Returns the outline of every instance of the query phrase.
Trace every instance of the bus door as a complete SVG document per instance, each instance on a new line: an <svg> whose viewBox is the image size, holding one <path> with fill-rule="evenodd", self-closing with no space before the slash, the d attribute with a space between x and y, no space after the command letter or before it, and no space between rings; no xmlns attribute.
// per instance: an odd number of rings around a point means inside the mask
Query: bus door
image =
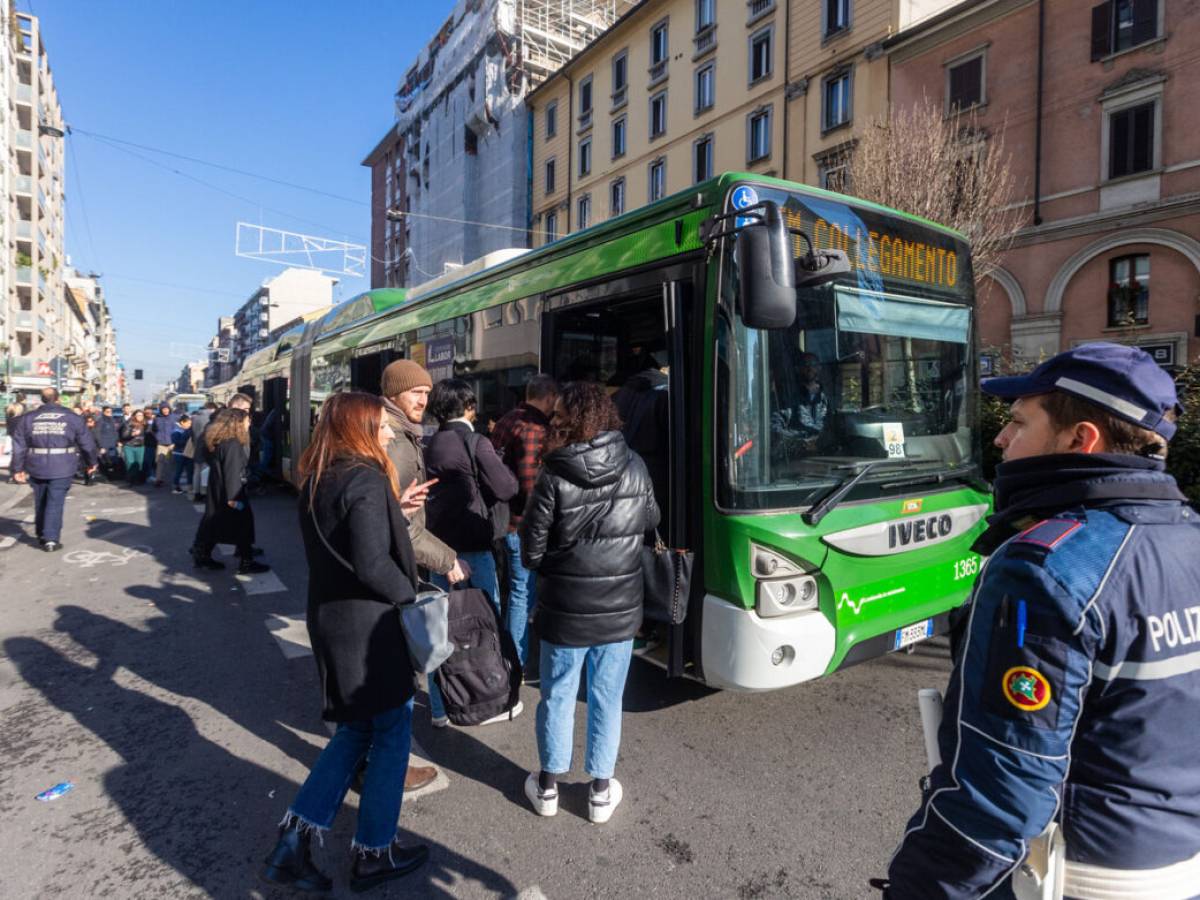
<svg viewBox="0 0 1200 900"><path fill-rule="evenodd" d="M293 351L289 384L290 390L288 406L289 410L289 456L283 460L284 477L294 481L296 467L303 452L308 446L314 418L311 412L311 367L312 333L315 323L308 323L301 339Z"/></svg>
<svg viewBox="0 0 1200 900"><path fill-rule="evenodd" d="M383 370L393 360L401 358L402 354L389 345L380 345L357 349L351 361L350 381L352 389L379 395Z"/></svg>
<svg viewBox="0 0 1200 900"><path fill-rule="evenodd" d="M548 298L544 313L542 368L563 383L580 379L603 384L621 413L627 443L645 460L661 512L660 535L670 546L699 548L699 532L692 521L698 511L687 499L698 495L700 454L686 452L686 446L699 446L699 422L689 422L684 411L700 407L688 398L698 397L699 366L693 356L690 307L693 294L692 279L665 281L660 277L619 294L611 284ZM654 650L638 654L676 675L682 675L693 658L690 622L676 627L659 626L660 635L668 638ZM627 280L621 287L633 287Z"/></svg>
<svg viewBox="0 0 1200 900"><path fill-rule="evenodd" d="M288 456L287 446L289 442L288 407L287 399L288 385L288 377L280 375L264 380L262 400L264 413L261 437L264 463L269 473L277 476L282 473L282 460Z"/></svg>

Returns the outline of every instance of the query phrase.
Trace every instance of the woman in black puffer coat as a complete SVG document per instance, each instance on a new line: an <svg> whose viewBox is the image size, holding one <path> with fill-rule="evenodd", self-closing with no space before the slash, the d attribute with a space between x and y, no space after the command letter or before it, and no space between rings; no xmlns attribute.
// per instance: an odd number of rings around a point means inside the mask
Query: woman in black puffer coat
<svg viewBox="0 0 1200 900"><path fill-rule="evenodd" d="M523 562L538 575L536 623L541 641L541 693L536 725L541 771L527 777L524 790L536 812L549 817L557 812L556 777L571 770L575 700L583 666L587 664L588 715L585 769L592 778L589 794L589 820L606 823L622 797L621 785L613 776L620 741L622 697L635 635L642 621L643 583L641 560L644 533L658 526L660 514L645 464L625 443L617 410L601 386L588 383L567 384L558 400L540 478L525 507L521 531Z"/></svg>

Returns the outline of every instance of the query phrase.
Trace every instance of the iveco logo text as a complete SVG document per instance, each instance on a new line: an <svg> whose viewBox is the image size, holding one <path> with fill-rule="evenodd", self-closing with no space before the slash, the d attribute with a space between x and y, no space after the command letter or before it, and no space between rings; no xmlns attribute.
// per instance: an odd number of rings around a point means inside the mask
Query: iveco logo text
<svg viewBox="0 0 1200 900"><path fill-rule="evenodd" d="M953 532L953 520L950 515L945 514L926 518L893 523L888 527L889 547L905 546L911 544L927 542L931 539L949 537Z"/></svg>
<svg viewBox="0 0 1200 900"><path fill-rule="evenodd" d="M963 536L978 524L988 510L987 504L974 504L935 511L923 516L909 516L876 522L828 534L821 540L847 554L862 556L884 556L919 550Z"/></svg>

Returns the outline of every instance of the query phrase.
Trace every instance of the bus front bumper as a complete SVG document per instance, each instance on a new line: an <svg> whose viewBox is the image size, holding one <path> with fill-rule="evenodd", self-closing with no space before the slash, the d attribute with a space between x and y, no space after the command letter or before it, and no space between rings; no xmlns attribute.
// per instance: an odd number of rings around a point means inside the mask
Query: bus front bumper
<svg viewBox="0 0 1200 900"><path fill-rule="evenodd" d="M818 609L775 618L762 618L753 610L744 609L711 594L704 597L702 628L702 663L705 682L721 689L747 691L765 691L786 687L821 676L826 672L835 652L835 628Z"/></svg>

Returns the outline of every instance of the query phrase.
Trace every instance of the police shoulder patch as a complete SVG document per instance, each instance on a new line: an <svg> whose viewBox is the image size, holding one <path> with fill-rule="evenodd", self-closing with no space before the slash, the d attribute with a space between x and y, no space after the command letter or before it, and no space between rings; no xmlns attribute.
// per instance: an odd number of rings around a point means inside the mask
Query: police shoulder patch
<svg viewBox="0 0 1200 900"><path fill-rule="evenodd" d="M1013 543L1018 543L1034 545L1051 551L1083 526L1083 522L1072 519L1059 519L1053 518L1041 521L1024 530L1013 539Z"/></svg>
<svg viewBox="0 0 1200 900"><path fill-rule="evenodd" d="M1009 668L1002 677L1001 689L1004 697L1012 706L1024 712L1035 712L1046 707L1052 699L1052 690L1048 679L1034 667L1021 665Z"/></svg>

